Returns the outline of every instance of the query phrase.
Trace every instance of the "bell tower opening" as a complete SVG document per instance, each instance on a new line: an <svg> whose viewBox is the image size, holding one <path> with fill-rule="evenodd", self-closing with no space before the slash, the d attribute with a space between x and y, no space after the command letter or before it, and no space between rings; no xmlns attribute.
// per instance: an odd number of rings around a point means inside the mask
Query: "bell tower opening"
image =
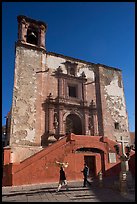
<svg viewBox="0 0 137 204"><path fill-rule="evenodd" d="M38 46L38 33L37 29L29 27L27 31L27 43L33 44Z"/></svg>
<svg viewBox="0 0 137 204"><path fill-rule="evenodd" d="M69 114L66 119L66 133L71 132L77 135L82 135L82 124L81 120L78 115L74 114Z"/></svg>

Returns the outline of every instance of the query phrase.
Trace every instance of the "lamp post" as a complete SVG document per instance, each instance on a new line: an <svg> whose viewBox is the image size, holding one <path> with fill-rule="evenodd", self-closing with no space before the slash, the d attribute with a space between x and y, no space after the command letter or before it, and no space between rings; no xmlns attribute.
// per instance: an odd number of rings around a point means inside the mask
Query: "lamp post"
<svg viewBox="0 0 137 204"><path fill-rule="evenodd" d="M121 166L120 179L119 177L120 181L120 191L123 193L127 193L127 176L129 173L129 167L128 162L130 158L130 154L131 148L128 146L126 146L127 152L125 152L125 144L128 144L129 141L125 140L124 139L121 135L121 139L119 140L116 141L120 143L121 143L122 151L121 150L121 155L120 155L119 146L118 144L114 145L114 147L116 151L116 152L120 157L119 158L121 162Z"/></svg>

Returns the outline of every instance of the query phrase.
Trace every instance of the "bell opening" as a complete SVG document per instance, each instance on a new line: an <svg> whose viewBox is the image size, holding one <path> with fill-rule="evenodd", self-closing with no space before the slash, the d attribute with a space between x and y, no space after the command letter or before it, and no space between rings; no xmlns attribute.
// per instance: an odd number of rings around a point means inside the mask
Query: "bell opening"
<svg viewBox="0 0 137 204"><path fill-rule="evenodd" d="M34 45L38 45L38 32L34 30L30 29L28 29L27 34L27 43L34 44Z"/></svg>

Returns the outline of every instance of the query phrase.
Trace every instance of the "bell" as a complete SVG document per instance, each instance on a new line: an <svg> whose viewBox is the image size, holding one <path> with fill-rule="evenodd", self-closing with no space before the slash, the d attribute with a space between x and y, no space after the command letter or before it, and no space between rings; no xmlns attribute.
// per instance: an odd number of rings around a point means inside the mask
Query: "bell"
<svg viewBox="0 0 137 204"><path fill-rule="evenodd" d="M36 39L36 36L34 32L33 31L28 35L30 36L34 36Z"/></svg>

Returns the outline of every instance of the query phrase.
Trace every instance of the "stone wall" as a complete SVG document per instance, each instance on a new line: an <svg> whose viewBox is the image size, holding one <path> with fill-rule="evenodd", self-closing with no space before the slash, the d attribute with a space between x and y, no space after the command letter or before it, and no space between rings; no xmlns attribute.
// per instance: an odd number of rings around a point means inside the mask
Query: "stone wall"
<svg viewBox="0 0 137 204"><path fill-rule="evenodd" d="M103 118L104 136L108 137L113 140L119 139L122 135L123 136L130 141L129 133L128 118L126 108L126 104L125 100L123 84L122 79L122 75L121 71L113 69L111 69L101 66L99 66L100 79L101 95L101 100L103 116ZM115 123L119 123L119 128L115 130Z"/></svg>
<svg viewBox="0 0 137 204"><path fill-rule="evenodd" d="M40 117L41 119L41 113L40 109L42 109L41 103L42 99L42 95L41 84L42 84L41 75L39 78L38 74L42 69L46 69L42 60L43 54L41 51L30 49L28 49L23 46L16 46L15 67L14 83L13 96L13 100L11 114L12 118L11 119L10 142L10 145L13 150L13 158L19 159L19 161L26 158L25 154L21 154L19 158L17 157L15 147L21 146L23 147L25 146L29 148L31 146L41 146L40 130L42 129L38 129L41 123Z"/></svg>

